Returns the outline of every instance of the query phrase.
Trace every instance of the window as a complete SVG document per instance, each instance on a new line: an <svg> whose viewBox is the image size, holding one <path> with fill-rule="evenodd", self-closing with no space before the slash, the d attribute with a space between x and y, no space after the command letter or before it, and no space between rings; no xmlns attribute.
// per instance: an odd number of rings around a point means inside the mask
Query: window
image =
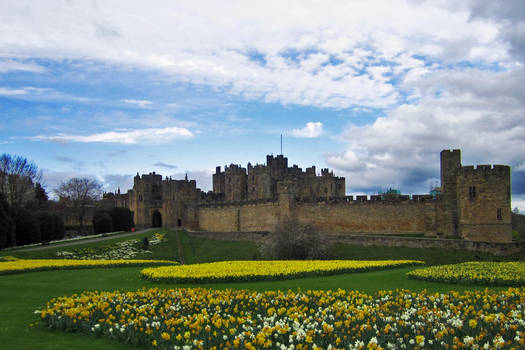
<svg viewBox="0 0 525 350"><path fill-rule="evenodd" d="M470 186L469 189L469 198L470 200L474 200L476 197L476 187L474 186Z"/></svg>
<svg viewBox="0 0 525 350"><path fill-rule="evenodd" d="M503 209L499 208L497 210L497 218L498 220L502 220L502 210Z"/></svg>

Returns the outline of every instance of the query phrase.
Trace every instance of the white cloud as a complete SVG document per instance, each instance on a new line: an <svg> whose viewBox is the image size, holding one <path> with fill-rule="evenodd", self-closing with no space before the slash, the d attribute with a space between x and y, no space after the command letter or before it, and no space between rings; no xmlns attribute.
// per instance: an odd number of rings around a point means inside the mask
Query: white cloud
<svg viewBox="0 0 525 350"><path fill-rule="evenodd" d="M366 163L360 160L356 153L353 151L349 150L341 154L326 155L326 162L333 167L339 169L347 171L357 170L362 169L366 167Z"/></svg>
<svg viewBox="0 0 525 350"><path fill-rule="evenodd" d="M28 72L41 73L46 71L45 67L32 63L26 63L14 60L0 60L0 73L6 73L12 71L24 71Z"/></svg>
<svg viewBox="0 0 525 350"><path fill-rule="evenodd" d="M31 100L59 100L64 101L87 102L92 101L92 98L80 97L59 91L52 88L47 88L27 86L28 87L24 87L15 89L0 87L0 96L8 96L13 98L17 98Z"/></svg>
<svg viewBox="0 0 525 350"><path fill-rule="evenodd" d="M514 38L498 36L502 27L498 19L472 16L468 6L444 6L440 3L426 2L378 0L373 2L332 1L328 2L293 1L284 7L280 1L230 2L167 2L149 7L140 2L62 2L52 6L47 2L20 1L4 3L0 19L0 51L6 58L33 57L55 60L93 61L125 68L155 70L164 73L165 78L227 89L246 98L286 104L306 105L340 109L358 105L372 107L390 107L399 102L400 94L393 81L422 68L404 64L416 55L445 63L480 60L498 64L509 61ZM31 63L25 62L29 70Z"/></svg>
<svg viewBox="0 0 525 350"><path fill-rule="evenodd" d="M122 101L128 104L131 104L136 105L142 108L147 108L151 107L152 103L151 101L147 100L143 100L127 99L122 100Z"/></svg>
<svg viewBox="0 0 525 350"><path fill-rule="evenodd" d="M11 96L22 95L27 94L27 91L23 89L14 89L4 88L0 87L0 96Z"/></svg>
<svg viewBox="0 0 525 350"><path fill-rule="evenodd" d="M292 136L300 138L312 138L319 137L323 132L323 123L319 122L307 122L306 126L300 129L293 129L292 132Z"/></svg>
<svg viewBox="0 0 525 350"><path fill-rule="evenodd" d="M93 142L106 143L135 144L144 142L147 143L168 143L175 140L192 138L194 135L189 129L178 127L169 127L165 128L154 128L134 130L113 131L93 134L84 136L80 135L69 135L63 134L48 136L42 135L28 138L34 141L69 142L95 143Z"/></svg>

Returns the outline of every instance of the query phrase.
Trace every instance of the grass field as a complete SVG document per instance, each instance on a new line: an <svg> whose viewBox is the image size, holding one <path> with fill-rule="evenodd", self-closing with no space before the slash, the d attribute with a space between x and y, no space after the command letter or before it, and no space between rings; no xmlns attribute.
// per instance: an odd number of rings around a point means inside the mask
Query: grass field
<svg viewBox="0 0 525 350"><path fill-rule="evenodd" d="M159 287L164 288L192 287L219 288L238 288L262 291L266 290L311 289L353 289L372 294L380 290L391 290L399 288L445 292L451 290L461 291L486 288L482 286L454 285L413 280L407 278L405 273L415 268L409 268L331 276L305 278L292 280L194 285L157 283L140 279L139 274L141 267L124 267L116 268L36 272L0 276L0 339L2 339L2 348L11 349L64 349L82 347L86 349L133 349L133 347L110 340L82 335L49 330L38 324L34 324L39 318L32 312L44 306L47 301L54 297L74 294L87 290L135 290L141 288ZM152 232L165 232L169 241L158 246L151 247L152 253L137 257L177 260L183 259L187 263L205 262L223 260L252 260L260 257L256 244L249 242L235 242L213 241L193 237L187 234L161 230L136 235L140 239L151 236ZM481 255L469 252L448 251L444 252L433 249L420 249L360 247L340 245L334 253L338 258L355 259L417 259L426 260L433 264L458 262L479 259L487 260L500 258L485 254ZM49 247L48 249L29 252L18 251L0 252L0 256L12 255L22 258L54 257L57 250L68 250L74 247ZM124 240L130 237L116 237L102 243L106 245ZM97 243L83 243L75 247L94 247ZM509 260L523 259L523 256L512 256ZM497 290L505 289L491 287Z"/></svg>

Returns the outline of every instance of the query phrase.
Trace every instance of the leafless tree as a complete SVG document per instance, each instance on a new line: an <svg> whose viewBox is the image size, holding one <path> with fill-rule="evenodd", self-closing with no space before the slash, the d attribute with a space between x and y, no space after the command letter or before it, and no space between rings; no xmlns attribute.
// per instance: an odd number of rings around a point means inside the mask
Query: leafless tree
<svg viewBox="0 0 525 350"><path fill-rule="evenodd" d="M54 192L58 197L60 202L64 203L66 207L78 221L81 233L83 232L84 221L89 211L93 209L96 201L100 198L102 191L102 185L97 180L84 177L85 178L72 178L67 181L62 182Z"/></svg>
<svg viewBox="0 0 525 350"><path fill-rule="evenodd" d="M2 154L0 157L0 190L5 196L10 206L15 209L20 207L27 201L33 198L33 191L34 183L42 181L42 173L34 163L21 156L16 155Z"/></svg>

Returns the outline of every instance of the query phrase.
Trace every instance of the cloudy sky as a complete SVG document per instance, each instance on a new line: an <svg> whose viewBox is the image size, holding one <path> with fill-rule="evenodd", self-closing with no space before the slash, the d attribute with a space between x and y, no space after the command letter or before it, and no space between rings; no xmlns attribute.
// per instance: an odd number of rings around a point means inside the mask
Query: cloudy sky
<svg viewBox="0 0 525 350"><path fill-rule="evenodd" d="M462 148L463 164L508 164L512 166L513 204L525 211L525 1L512 1L197 1L0 1L0 153L20 154L34 161L44 172L48 192L63 180L73 176L95 176L110 190L130 188L133 174L153 171L180 179L187 172L204 191L211 188L211 174L216 165L264 163L266 154L280 154L280 134L283 138L283 152L292 164L333 168L336 174L347 178L347 194L374 193L392 185L405 193L426 193L439 179L439 152L443 149Z"/></svg>

